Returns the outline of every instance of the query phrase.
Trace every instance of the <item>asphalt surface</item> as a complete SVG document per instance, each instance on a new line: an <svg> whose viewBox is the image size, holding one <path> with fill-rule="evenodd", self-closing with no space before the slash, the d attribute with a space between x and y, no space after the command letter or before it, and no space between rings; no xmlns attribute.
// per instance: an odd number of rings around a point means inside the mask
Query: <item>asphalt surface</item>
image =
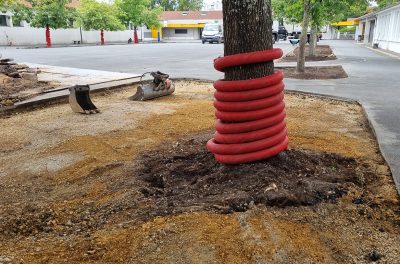
<svg viewBox="0 0 400 264"><path fill-rule="evenodd" d="M325 62L311 63L315 65L342 64L350 78L335 80L303 80L285 79L286 89L303 91L343 97L356 100L362 103L365 109L377 135L379 145L391 168L397 188L400 191L400 60L377 52L358 45L351 41L323 41L323 44L330 44L339 60ZM213 59L223 54L223 44L183 43L164 43L158 44L94 46L44 49L27 49L5 48L0 49L4 57L12 57L17 61L68 67L131 73L141 73L149 71L158 70L168 73L175 78L183 77L215 80L223 76L212 67ZM291 50L292 46L287 43L279 43L274 46L283 49L285 53Z"/></svg>
<svg viewBox="0 0 400 264"><path fill-rule="evenodd" d="M153 44L94 46L47 48L28 49L24 48L19 49L15 48L0 48L0 53L5 57L10 57L19 62L27 62L41 64L88 69L139 74L150 71L159 70L167 73L176 78L180 77L208 79L214 79L222 77L222 74L214 70L213 65L213 60L219 56L223 56L223 44L203 44L199 43L167 43ZM275 45L286 51L292 50L292 46L287 43Z"/></svg>

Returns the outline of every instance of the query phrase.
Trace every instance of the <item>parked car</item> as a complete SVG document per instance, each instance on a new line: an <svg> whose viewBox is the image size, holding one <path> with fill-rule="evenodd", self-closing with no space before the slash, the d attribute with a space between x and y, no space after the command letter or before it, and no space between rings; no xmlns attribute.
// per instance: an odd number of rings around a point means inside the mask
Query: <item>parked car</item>
<svg viewBox="0 0 400 264"><path fill-rule="evenodd" d="M219 43L224 42L223 29L222 25L221 24L213 23L209 23L205 25L202 34L202 42L203 44L207 42L212 43Z"/></svg>

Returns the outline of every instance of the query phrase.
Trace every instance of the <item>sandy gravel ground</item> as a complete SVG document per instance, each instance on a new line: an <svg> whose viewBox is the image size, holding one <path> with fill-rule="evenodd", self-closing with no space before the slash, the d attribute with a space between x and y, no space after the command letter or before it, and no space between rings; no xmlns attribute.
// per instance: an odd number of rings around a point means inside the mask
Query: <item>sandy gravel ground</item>
<svg viewBox="0 0 400 264"><path fill-rule="evenodd" d="M173 97L163 98L148 102L132 102L126 99L135 92L133 86L116 92L98 94L92 99L102 114L87 116L73 113L67 104L53 106L0 118L0 262L23 263L368 263L376 257L383 263L397 263L400 258L400 222L399 201L387 166L381 156L359 105L300 95L287 95L286 100L290 141L290 148L332 153L353 158L374 171L373 177L357 174L360 183L350 190L348 194L334 203L322 203L314 206L277 208L257 205L244 212L221 214L209 212L196 212L160 217L139 218L135 212L150 205L141 201L141 193L131 189L135 180L134 165L139 154L196 133L213 130L214 121L212 98L213 88L211 84L186 81L177 83L177 92Z"/></svg>

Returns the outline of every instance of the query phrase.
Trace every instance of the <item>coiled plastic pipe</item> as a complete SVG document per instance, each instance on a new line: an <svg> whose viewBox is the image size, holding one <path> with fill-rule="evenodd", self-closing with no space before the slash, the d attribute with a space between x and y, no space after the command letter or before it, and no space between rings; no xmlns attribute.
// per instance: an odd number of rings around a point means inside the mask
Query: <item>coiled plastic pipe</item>
<svg viewBox="0 0 400 264"><path fill-rule="evenodd" d="M274 156L287 149L288 143L287 130L285 120L285 116L283 73L278 70L271 75L256 79L232 81L219 80L214 83L214 88L216 89L214 106L216 110L217 123L214 138L208 141L207 146L208 150L214 154L217 161L226 164L237 164L253 162ZM268 50L233 55L217 58L214 62L214 66L216 70L223 72L226 68L245 65L272 61L281 57L282 53L282 49L272 49Z"/></svg>

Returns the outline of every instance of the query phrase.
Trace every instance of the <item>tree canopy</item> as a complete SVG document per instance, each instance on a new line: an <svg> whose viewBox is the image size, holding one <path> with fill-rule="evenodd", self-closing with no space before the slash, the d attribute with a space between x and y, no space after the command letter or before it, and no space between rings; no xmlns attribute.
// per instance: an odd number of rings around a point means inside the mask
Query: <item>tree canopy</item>
<svg viewBox="0 0 400 264"><path fill-rule="evenodd" d="M154 26L156 27L160 26L159 17L162 11L161 7L155 8L150 8L150 0L116 0L115 3L119 10L119 17L122 22L126 25L132 24L136 28L145 25L149 28Z"/></svg>
<svg viewBox="0 0 400 264"><path fill-rule="evenodd" d="M315 25L321 26L328 23L339 21L352 17L356 17L364 15L369 5L369 0L311 0L311 23ZM303 19L303 0L299 1L295 0L272 0L273 12L276 19L281 19L290 23L300 23Z"/></svg>
<svg viewBox="0 0 400 264"><path fill-rule="evenodd" d="M78 12L78 20L77 18L78 25L82 26L86 30L108 30L112 31L117 30L123 30L125 27L120 21L115 14L119 12L115 5L102 2L98 2L94 0L82 0L77 10Z"/></svg>
<svg viewBox="0 0 400 264"><path fill-rule="evenodd" d="M162 10L169 11L197 11L201 9L203 5L203 0L151 0L149 5L153 8L157 7L161 7Z"/></svg>
<svg viewBox="0 0 400 264"><path fill-rule="evenodd" d="M400 1L398 0L376 0L377 3L380 8L383 8L391 5L398 4L400 3Z"/></svg>
<svg viewBox="0 0 400 264"><path fill-rule="evenodd" d="M71 27L76 16L75 9L71 8L67 6L68 0L32 0L28 2L32 3L32 10L34 14L31 24L34 27L44 27L48 26L55 29L62 28L66 28Z"/></svg>

